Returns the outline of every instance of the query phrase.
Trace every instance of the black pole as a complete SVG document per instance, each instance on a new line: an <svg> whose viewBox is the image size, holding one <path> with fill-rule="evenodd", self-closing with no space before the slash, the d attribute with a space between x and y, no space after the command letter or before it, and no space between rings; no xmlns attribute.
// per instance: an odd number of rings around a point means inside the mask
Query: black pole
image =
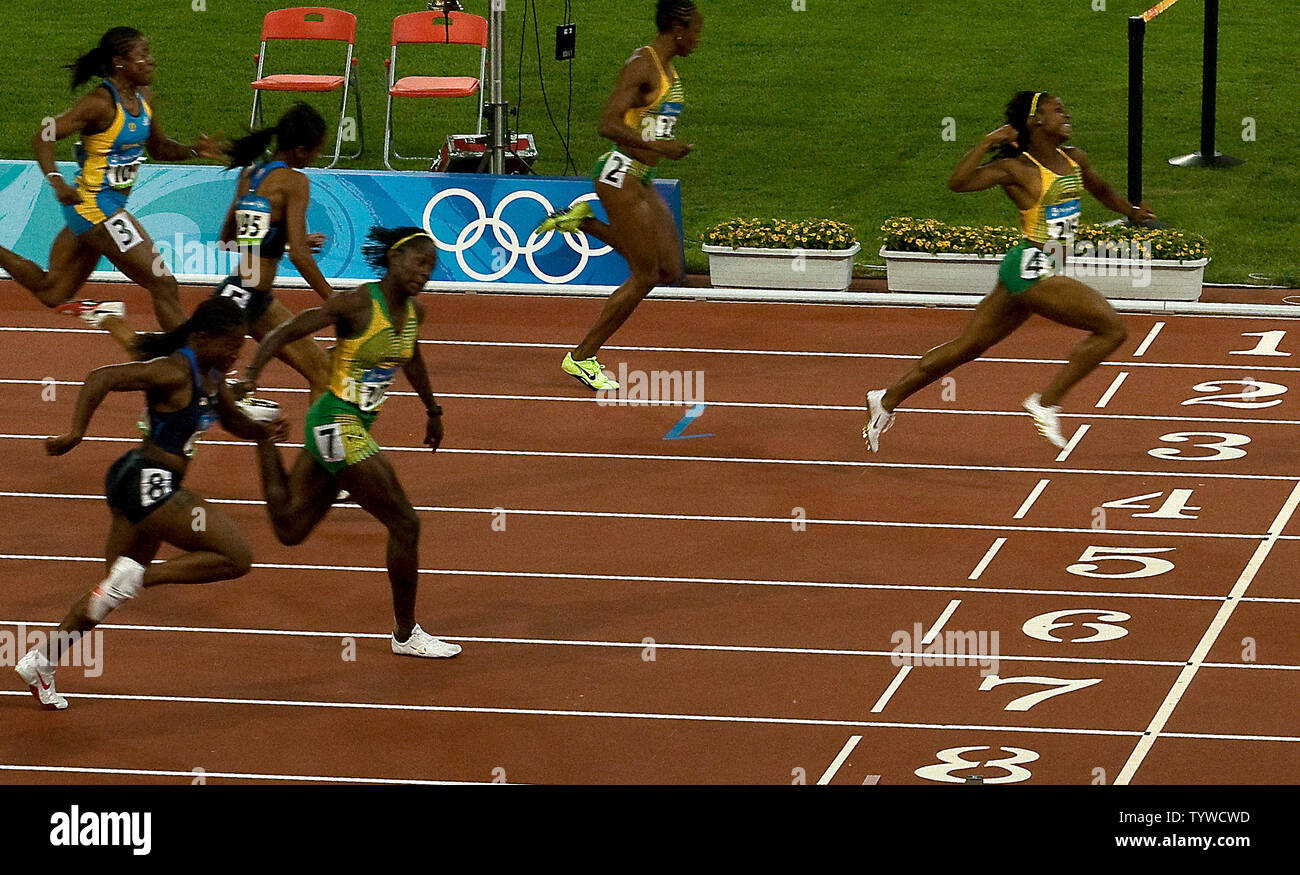
<svg viewBox="0 0 1300 875"><path fill-rule="evenodd" d="M1199 152L1170 159L1169 164L1186 167L1229 167L1241 164L1241 160L1216 152L1215 145L1217 70L1219 0L1206 0L1203 45L1203 73L1200 148Z"/></svg>
<svg viewBox="0 0 1300 875"><path fill-rule="evenodd" d="M1129 62L1128 107L1128 200L1135 204L1140 203L1142 198L1143 109L1143 56L1146 21L1139 15L1128 18Z"/></svg>

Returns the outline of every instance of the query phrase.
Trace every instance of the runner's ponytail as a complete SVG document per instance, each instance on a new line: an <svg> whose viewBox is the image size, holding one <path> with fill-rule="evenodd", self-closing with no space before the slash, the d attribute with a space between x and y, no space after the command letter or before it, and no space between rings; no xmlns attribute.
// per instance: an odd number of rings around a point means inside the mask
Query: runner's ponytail
<svg viewBox="0 0 1300 875"><path fill-rule="evenodd" d="M138 29L127 27L115 27L106 32L101 38L97 46L81 56L71 64L65 65L65 69L72 70L71 90L94 78L107 78L113 74L113 58L128 54L134 42L143 39L143 35Z"/></svg>

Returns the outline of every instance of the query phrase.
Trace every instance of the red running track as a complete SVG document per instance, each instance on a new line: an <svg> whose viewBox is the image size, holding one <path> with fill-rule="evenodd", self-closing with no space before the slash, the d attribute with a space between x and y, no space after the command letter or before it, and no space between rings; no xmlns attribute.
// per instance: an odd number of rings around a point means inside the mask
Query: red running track
<svg viewBox="0 0 1300 875"><path fill-rule="evenodd" d="M186 483L230 512L255 550L255 571L235 583L153 590L109 618L97 670L66 666L58 676L71 708L41 712L15 677L1 693L0 780L14 782L429 781L587 783L936 783L982 775L987 783L1300 783L1300 740L1290 706L1300 691L1300 597L1293 572L1300 560L1300 470L1293 451L1300 328L1282 319L1126 315L1130 341L1067 398L1068 454L1037 439L1018 402L1044 383L1079 335L1036 319L982 360L912 398L874 456L860 441L863 390L891 382L923 349L954 336L969 314L953 310L647 301L603 355L608 369L702 373L704 412L670 441L689 404L601 406L557 367L600 305L593 299L431 295L423 349L446 416L447 442L436 455L419 447L422 413L409 392L392 398L375 428L423 519L421 623L465 648L455 660L427 662L391 656L383 529L355 507L337 507L303 547L276 544L261 508L252 447L213 433ZM84 373L118 357L108 336L48 313L6 282L0 347L0 654L12 665L17 627L44 631L102 574L104 469L131 444L138 398L110 398L81 448L58 460L44 456L39 439L65 428ZM299 424L306 399L299 376L276 363L263 381ZM307 294L284 293L291 308L309 305ZM133 289L132 312L148 311Z"/></svg>

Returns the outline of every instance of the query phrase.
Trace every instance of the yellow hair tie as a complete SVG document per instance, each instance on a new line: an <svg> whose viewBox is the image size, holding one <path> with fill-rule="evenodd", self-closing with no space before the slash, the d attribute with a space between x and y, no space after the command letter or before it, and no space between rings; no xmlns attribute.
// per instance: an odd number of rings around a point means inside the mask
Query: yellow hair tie
<svg viewBox="0 0 1300 875"><path fill-rule="evenodd" d="M1031 107L1029 113L1030 118L1036 114L1037 108L1039 100L1043 93L1041 92L1036 92L1031 103Z"/></svg>
<svg viewBox="0 0 1300 875"><path fill-rule="evenodd" d="M402 238L390 246L387 251L391 252L405 243L418 237L422 237L430 239L432 241L431 235L426 232L419 232Z"/></svg>

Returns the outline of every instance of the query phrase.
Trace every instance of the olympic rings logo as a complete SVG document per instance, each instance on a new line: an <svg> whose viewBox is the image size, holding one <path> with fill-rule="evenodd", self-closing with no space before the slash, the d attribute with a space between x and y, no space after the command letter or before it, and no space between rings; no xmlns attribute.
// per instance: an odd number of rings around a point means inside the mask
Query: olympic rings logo
<svg viewBox="0 0 1300 875"><path fill-rule="evenodd" d="M509 274L522 255L535 278L547 283L558 284L569 282L581 274L591 259L613 251L607 244L597 249L590 248L586 234L562 234L564 241L579 257L578 264L564 276L553 276L540 269L535 260L535 254L547 247L554 232L549 231L539 236L531 232L526 243L521 246L518 234L502 217L506 208L517 200L526 199L538 202L548 216L554 209L547 198L537 192L525 190L512 192L498 203L493 214L488 216L483 202L472 192L462 188L452 188L441 191L431 199L424 210L422 224L440 250L455 253L458 264L468 277L481 282L494 282ZM477 212L477 218L464 226L453 243L447 243L437 237L432 227L432 215L438 204L451 197L461 197L468 201ZM488 228L492 229L496 242L495 252L509 252L509 259L492 273L482 274L467 263L466 254L483 239L484 233ZM582 201L596 200L596 193L589 193L572 200L570 207Z"/></svg>

